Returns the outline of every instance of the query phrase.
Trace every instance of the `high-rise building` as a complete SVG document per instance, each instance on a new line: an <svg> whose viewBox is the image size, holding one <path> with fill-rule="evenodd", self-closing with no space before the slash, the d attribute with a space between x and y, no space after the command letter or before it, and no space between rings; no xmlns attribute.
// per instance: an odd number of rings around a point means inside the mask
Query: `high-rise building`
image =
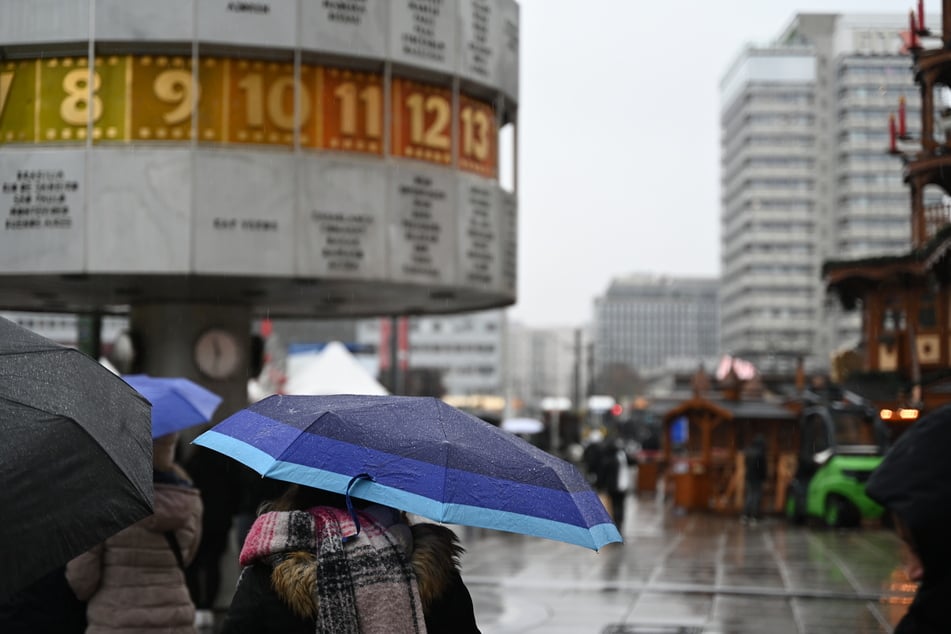
<svg viewBox="0 0 951 634"><path fill-rule="evenodd" d="M582 406L587 386L587 355L586 334L582 328L562 327L537 328L510 322L508 334L508 352L509 392L521 411L538 412L543 408L545 399L562 398L569 399L573 407L578 408Z"/></svg>
<svg viewBox="0 0 951 634"><path fill-rule="evenodd" d="M908 191L903 187L901 162L889 154L889 114L899 112L901 99L906 102L907 135L916 136L920 98L909 71L910 57L903 52L902 31L908 29L908 15L799 14L770 46L748 46L731 65L721 80L721 351L751 360L764 371L791 371L800 357L811 370L827 368L830 353L857 340L860 325L854 315L845 316L825 294L821 268L824 261L904 253L909 248Z"/></svg>
<svg viewBox="0 0 951 634"><path fill-rule="evenodd" d="M624 365L633 371L642 374L663 366L671 359L695 358L698 362L717 355L719 317L717 300L719 285L715 278L670 277L636 274L613 280L604 295L595 299L594 314L594 374L595 378L611 365Z"/></svg>

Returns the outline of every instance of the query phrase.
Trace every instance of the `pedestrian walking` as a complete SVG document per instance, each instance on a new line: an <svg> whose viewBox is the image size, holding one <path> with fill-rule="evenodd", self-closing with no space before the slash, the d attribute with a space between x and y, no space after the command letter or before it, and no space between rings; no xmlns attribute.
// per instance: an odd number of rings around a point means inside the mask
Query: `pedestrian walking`
<svg viewBox="0 0 951 634"><path fill-rule="evenodd" d="M598 428L589 433L583 450L581 459L587 480L592 486L596 488L599 467L601 460L602 443L604 438L603 434Z"/></svg>
<svg viewBox="0 0 951 634"><path fill-rule="evenodd" d="M218 453L196 445L186 464L186 468L200 494L203 506L201 534L202 538L194 559L186 570L187 583L192 600L197 608L195 625L202 628L213 627L215 602L221 586L223 557L227 549L234 516L238 511L241 489L238 464Z"/></svg>
<svg viewBox="0 0 951 634"><path fill-rule="evenodd" d="M87 601L87 633L133 633L194 634L194 609L185 582L185 567L195 554L200 537L202 506L197 489L193 487L184 470L173 461L178 434L169 434L153 440L154 513L69 562L66 568L67 580L79 599Z"/></svg>
<svg viewBox="0 0 951 634"><path fill-rule="evenodd" d="M766 455L765 439L761 434L757 434L744 452L744 480L745 492L742 518L743 522L756 522L760 519L761 505L764 484L768 471Z"/></svg>
<svg viewBox="0 0 951 634"><path fill-rule="evenodd" d="M948 599L951 595L951 541L947 538L951 525L951 406L945 406L925 416L911 426L886 454L882 463L873 473L866 486L867 495L885 507L890 514L904 545L905 572L910 580L919 584L914 600L895 630L895 634L934 634L951 632L951 611L948 607Z"/></svg>
<svg viewBox="0 0 951 634"><path fill-rule="evenodd" d="M626 498L631 485L631 472L628 457L623 445L623 440L617 435L612 433L603 441L597 454L598 458L595 485L598 491L606 496L610 504L611 515L619 532L623 532L625 514Z"/></svg>
<svg viewBox="0 0 951 634"><path fill-rule="evenodd" d="M246 539L239 559L243 568L222 630L223 634L314 633L333 634L478 633L471 597L459 573L459 560L462 550L452 530L433 524L409 525L398 510L354 501L355 509L344 496L293 484L283 496L263 508Z"/></svg>

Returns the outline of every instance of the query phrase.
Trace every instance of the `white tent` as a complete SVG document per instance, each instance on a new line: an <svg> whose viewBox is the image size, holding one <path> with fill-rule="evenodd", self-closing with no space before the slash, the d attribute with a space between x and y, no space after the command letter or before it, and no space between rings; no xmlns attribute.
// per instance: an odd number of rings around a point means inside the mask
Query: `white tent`
<svg viewBox="0 0 951 634"><path fill-rule="evenodd" d="M385 395L389 392L370 374L341 342L329 342L320 353L293 355L288 358L287 369L288 379L284 389L284 394L295 395L319 395L342 394Z"/></svg>

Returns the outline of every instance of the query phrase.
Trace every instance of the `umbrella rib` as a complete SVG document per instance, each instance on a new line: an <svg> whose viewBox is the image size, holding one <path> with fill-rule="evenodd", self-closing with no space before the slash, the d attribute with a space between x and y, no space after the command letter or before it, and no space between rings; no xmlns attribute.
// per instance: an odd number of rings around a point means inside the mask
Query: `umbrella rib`
<svg viewBox="0 0 951 634"><path fill-rule="evenodd" d="M307 427L303 429L299 429L297 434L281 451L278 455L273 458L273 461L269 468L262 474L262 477L268 477L268 475L276 464L285 462L284 457L301 437L303 434L308 433L307 430L326 416L333 412L328 411L324 411L318 416L308 423Z"/></svg>
<svg viewBox="0 0 951 634"><path fill-rule="evenodd" d="M440 515L440 521L443 521L446 516L446 508L445 508L447 497L449 464L450 462L449 455L453 447L446 433L445 425L445 421L442 415L442 409L437 401L434 397L433 401L439 413L440 428L443 434L443 441L445 449L444 453L443 476L443 484L441 497L441 501L443 506Z"/></svg>

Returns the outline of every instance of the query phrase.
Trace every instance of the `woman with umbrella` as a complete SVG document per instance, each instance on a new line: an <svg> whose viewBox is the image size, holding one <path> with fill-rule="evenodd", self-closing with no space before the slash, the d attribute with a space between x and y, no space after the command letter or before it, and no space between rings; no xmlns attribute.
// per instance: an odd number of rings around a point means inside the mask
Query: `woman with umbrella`
<svg viewBox="0 0 951 634"><path fill-rule="evenodd" d="M478 634L472 601L458 569L462 549L454 533L446 527L425 523L408 526L402 513L385 506L368 504L342 495L299 485L291 485L282 497L266 505L249 532L239 559L244 567L222 630L223 634L312 632L366 634L439 633Z"/></svg>
<svg viewBox="0 0 951 634"><path fill-rule="evenodd" d="M186 586L184 568L194 555L199 541L202 507L198 490L192 486L185 473L173 460L178 433L157 437L153 442L154 491L154 514L123 530L70 562L66 569L67 580L79 599L87 601L88 632L133 632L194 633L195 609Z"/></svg>
<svg viewBox="0 0 951 634"><path fill-rule="evenodd" d="M262 475L341 495L331 501L309 500L299 489L292 490L290 502L258 518L241 551L243 571L225 632L278 631L256 628L251 604L287 605L288 590L297 588L295 604L309 609L298 617L297 631L342 632L419 632L477 632L470 599L454 562L461 550L441 526L409 528L413 541L398 539L407 532L393 506L435 521L543 536L596 549L622 539L596 494L575 467L490 424L434 398L360 395L280 396L266 398L230 416L193 442L233 457ZM291 584L276 598L269 595L285 576L277 571L287 562L295 571L320 570L315 584L301 583L302 575L290 574ZM432 533L442 539L440 564L429 568L417 555ZM351 496L382 506L353 509ZM410 552L412 569L405 561Z"/></svg>

